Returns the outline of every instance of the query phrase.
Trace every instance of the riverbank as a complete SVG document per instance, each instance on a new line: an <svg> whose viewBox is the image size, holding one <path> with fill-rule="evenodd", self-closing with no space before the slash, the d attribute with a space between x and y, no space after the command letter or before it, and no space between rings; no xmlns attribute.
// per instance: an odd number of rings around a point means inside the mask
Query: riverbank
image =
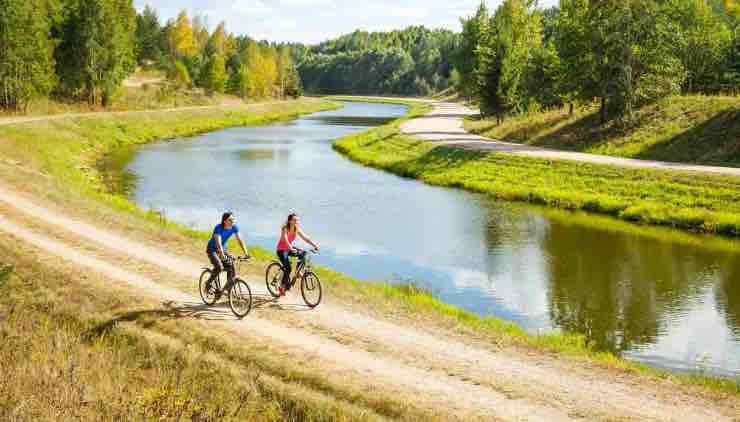
<svg viewBox="0 0 740 422"><path fill-rule="evenodd" d="M631 222L669 226L690 231L725 235L735 237L740 234L740 178L722 175L637 168L630 168L476 150L428 142L403 134L400 128L401 122L346 138L336 144L336 149L358 162L437 185L462 188L487 194L499 199L527 202L565 209L577 209L609 215ZM429 105L417 105L412 108L412 114L418 116L428 110Z"/></svg>
<svg viewBox="0 0 740 422"><path fill-rule="evenodd" d="M296 311L293 301L277 307L267 303L246 320L227 325L240 333L230 339L245 348L258 344L273 353L278 343L281 359L265 361L270 353L256 357L257 365L281 368L281 379L311 388L304 394L329 393L383 417L412 419L442 411L436 415L460 416L464 410L489 411L506 419L505 409L531 412L576 411L593 417L668 414L667 397L683 396L692 406L682 410L704 419L716 418L738 401L736 381L676 375L648 368L591 350L580 335L529 336L512 324L481 318L441 303L425 292L410 286L393 287L359 282L324 269L321 274L327 288L327 302L309 314ZM205 233L194 232L135 209L127 200L106 194L92 169L77 179L65 180L65 173L51 172L59 167L34 167L47 161L30 161L26 167L13 157L30 153L7 149L0 164L2 183L36 202L35 206L7 196L3 199L3 217L55 239L65 247L40 251L46 243L40 242L20 255L36 257L44 269L54 262L65 269L71 280L80 280L79 274L91 274L84 264L94 257L139 277L146 277L162 286L194 294L194 277L203 258L201 250ZM136 299L123 306L110 306L115 318L127 315L144 331L167 324L174 317L163 302L176 300L185 315L178 320L183 324L204 324L202 345L223 337L220 324L215 333L203 307L185 303L169 290L153 298L144 290L137 290ZM118 292L111 285L123 287L134 278L97 267L92 272L101 275L90 301ZM444 399L444 390L467 394L487 401L474 409L466 404L460 408ZM243 271L254 285L260 286L264 266L272 254L264 252ZM297 359L297 365L315 365L298 373L288 364L297 356L306 357L305 348L319 352L311 360ZM352 419L337 413L307 419ZM503 388L520 398L510 400L495 393ZM30 262L11 256L8 260L25 269ZM647 409L639 410L646 394L655 399ZM308 344L283 346L290 339L306 339ZM413 347L403 339L423 340L423 348ZM577 403L577 409L559 408L561 402ZM54 254L78 253L76 262L68 254L60 261ZM189 325L166 330L170 334L188 330ZM25 240L7 235L5 245ZM555 382L564 377L574 383L566 387ZM416 386L419 375L428 380L425 386ZM287 326L300 331L281 336ZM68 159L74 155L68 152L59 159ZM17 149L24 149L23 141L16 143ZM629 389L631 396L625 397L622 389ZM93 226L76 227L79 221ZM608 380L593 385L592 379ZM33 152L45 155L44 147ZM377 390L380 382L385 392ZM703 414L701 408L713 409Z"/></svg>

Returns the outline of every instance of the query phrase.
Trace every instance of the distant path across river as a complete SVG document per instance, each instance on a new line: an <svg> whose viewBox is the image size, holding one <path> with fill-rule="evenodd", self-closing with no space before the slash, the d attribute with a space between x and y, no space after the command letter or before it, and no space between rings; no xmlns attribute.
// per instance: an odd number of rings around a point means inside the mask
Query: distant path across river
<svg viewBox="0 0 740 422"><path fill-rule="evenodd" d="M463 128L463 118L479 113L461 104L446 102L434 102L432 111L426 115L406 122L402 126L402 131L406 134L443 145L483 151L496 152L549 159L575 161L626 167L709 173L720 174L740 177L740 168L709 166L624 158L568 151L562 151L500 141L468 133Z"/></svg>

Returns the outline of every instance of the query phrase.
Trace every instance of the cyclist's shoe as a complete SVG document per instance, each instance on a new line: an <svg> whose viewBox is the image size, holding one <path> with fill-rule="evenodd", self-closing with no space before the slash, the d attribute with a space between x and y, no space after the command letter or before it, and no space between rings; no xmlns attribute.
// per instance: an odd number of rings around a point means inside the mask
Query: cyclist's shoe
<svg viewBox="0 0 740 422"><path fill-rule="evenodd" d="M285 292L286 292L284 288L283 287L279 287L278 290L278 297L282 297L285 296Z"/></svg>

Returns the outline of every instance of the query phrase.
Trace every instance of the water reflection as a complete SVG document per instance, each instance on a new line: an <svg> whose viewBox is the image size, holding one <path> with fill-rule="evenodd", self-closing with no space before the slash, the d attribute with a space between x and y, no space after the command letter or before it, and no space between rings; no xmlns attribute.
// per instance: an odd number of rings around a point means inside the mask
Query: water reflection
<svg viewBox="0 0 740 422"><path fill-rule="evenodd" d="M234 128L180 141L143 146L125 167L138 176L132 199L142 207L164 209L169 217L194 228L209 229L223 209L236 210L249 242L272 250L281 224L288 211L299 211L311 234L325 246L318 263L366 280L414 279L430 287L442 300L477 313L512 320L531 330L564 329L584 333L599 349L612 351L656 365L679 369L695 369L698 362L712 373L740 374L740 245L734 242L621 223L608 218L501 203L462 191L437 188L354 164L332 151L332 140L404 114L405 107L374 104L349 104L344 109L259 128Z"/></svg>

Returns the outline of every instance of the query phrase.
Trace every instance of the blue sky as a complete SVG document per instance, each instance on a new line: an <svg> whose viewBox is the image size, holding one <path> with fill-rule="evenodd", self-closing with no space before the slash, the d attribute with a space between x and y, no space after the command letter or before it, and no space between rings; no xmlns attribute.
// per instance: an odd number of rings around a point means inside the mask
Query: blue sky
<svg viewBox="0 0 740 422"><path fill-rule="evenodd" d="M480 0L297 0L133 0L138 11L148 4L155 8L163 22L175 16L184 8L191 14L199 13L207 17L210 28L224 20L228 31L238 34L246 34L254 38L275 41L297 41L314 43L359 29L374 31L400 29L412 25L423 25L434 28L460 29L459 18L473 14ZM501 0L489 0L488 5L493 10ZM540 4L548 5L556 4L558 0L541 0Z"/></svg>

